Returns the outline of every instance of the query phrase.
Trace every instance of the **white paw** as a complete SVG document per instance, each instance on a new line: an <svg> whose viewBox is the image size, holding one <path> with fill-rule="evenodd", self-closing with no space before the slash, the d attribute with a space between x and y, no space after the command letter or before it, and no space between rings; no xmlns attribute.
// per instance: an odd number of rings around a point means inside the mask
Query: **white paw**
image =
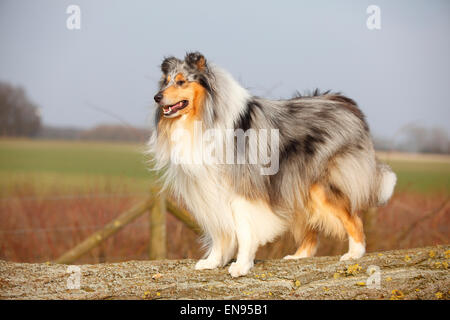
<svg viewBox="0 0 450 320"><path fill-rule="evenodd" d="M341 256L340 261L344 261L348 260L357 259L361 258L364 254L364 251L351 251L353 252L349 252Z"/></svg>
<svg viewBox="0 0 450 320"><path fill-rule="evenodd" d="M288 255L283 258L283 259L290 260L297 260L299 259L309 257L306 254L302 253L298 255Z"/></svg>
<svg viewBox="0 0 450 320"><path fill-rule="evenodd" d="M246 275L253 266L253 262L245 263L239 263L233 262L230 266L228 270L231 276L233 277L237 277Z"/></svg>
<svg viewBox="0 0 450 320"><path fill-rule="evenodd" d="M217 268L220 264L220 262L210 259L202 259L198 261L195 266L195 270L199 270L212 269Z"/></svg>
<svg viewBox="0 0 450 320"><path fill-rule="evenodd" d="M292 255L288 255L284 257L283 258L283 259L288 260L296 260L300 258L299 256Z"/></svg>

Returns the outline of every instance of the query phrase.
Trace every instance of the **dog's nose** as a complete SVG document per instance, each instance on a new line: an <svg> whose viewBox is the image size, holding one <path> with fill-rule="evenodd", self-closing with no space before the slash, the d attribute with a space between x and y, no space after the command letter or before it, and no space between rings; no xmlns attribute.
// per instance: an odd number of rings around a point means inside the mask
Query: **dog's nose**
<svg viewBox="0 0 450 320"><path fill-rule="evenodd" d="M157 93L154 97L155 102L159 103L161 101L163 97L162 93L160 92L158 93Z"/></svg>

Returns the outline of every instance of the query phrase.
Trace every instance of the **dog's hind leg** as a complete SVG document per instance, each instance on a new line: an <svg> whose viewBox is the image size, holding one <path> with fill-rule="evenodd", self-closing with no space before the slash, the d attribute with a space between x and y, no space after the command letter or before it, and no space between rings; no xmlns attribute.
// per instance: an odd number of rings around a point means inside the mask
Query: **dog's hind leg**
<svg viewBox="0 0 450 320"><path fill-rule="evenodd" d="M347 232L349 241L349 249L347 253L341 256L340 260L343 261L353 259L358 259L362 257L365 253L365 238L363 230L363 224L360 218L356 214L352 215L347 212L343 211L339 212L338 210L337 215L342 222Z"/></svg>
<svg viewBox="0 0 450 320"><path fill-rule="evenodd" d="M365 252L365 238L363 230L363 225L361 220L356 213L352 215L347 208L344 199L335 199L330 200L326 193L324 188L320 185L316 184L311 187L310 192L311 199L314 210L318 210L327 215L332 215L338 219L342 224L349 238L349 251L341 257L340 261L352 259L357 259L363 256Z"/></svg>
<svg viewBox="0 0 450 320"><path fill-rule="evenodd" d="M310 257L314 256L317 250L318 244L318 233L317 231L310 228L311 227L306 227L306 229L304 232L304 236L302 241L295 254L285 256L284 259L298 259L303 258Z"/></svg>

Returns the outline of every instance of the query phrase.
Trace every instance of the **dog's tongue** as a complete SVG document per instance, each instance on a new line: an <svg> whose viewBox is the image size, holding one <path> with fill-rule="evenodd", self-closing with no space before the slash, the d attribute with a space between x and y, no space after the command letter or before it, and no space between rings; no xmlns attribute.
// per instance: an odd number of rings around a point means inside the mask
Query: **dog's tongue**
<svg viewBox="0 0 450 320"><path fill-rule="evenodd" d="M181 101L176 104L172 106L172 109L176 109L182 106L183 102Z"/></svg>
<svg viewBox="0 0 450 320"><path fill-rule="evenodd" d="M177 110L183 107L183 101L181 101L171 106L167 106L163 107L164 111L164 114L171 114L177 112Z"/></svg>

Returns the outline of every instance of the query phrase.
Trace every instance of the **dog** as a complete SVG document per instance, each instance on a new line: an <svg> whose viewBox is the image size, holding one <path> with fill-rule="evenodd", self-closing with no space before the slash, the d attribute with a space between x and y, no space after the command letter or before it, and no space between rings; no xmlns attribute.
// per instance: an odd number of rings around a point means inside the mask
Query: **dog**
<svg viewBox="0 0 450 320"><path fill-rule="evenodd" d="M369 128L364 115L355 102L339 93L313 91L309 96L299 94L287 100L270 100L253 96L227 72L209 61L200 52L190 52L182 59L167 56L161 64L162 77L159 82L159 90L154 97L156 103L155 126L148 143L148 152L152 155L153 169L162 171L163 189L168 190L189 209L204 232L202 241L207 250L205 257L196 263L195 270L210 269L226 266L236 255L228 270L232 277L245 276L253 266L257 248L287 232L291 232L298 247L296 252L284 259L297 259L314 256L317 248L319 234L344 238L348 236L349 249L340 260L358 259L365 254L365 237L359 213L371 207L383 205L392 197L397 177L388 165L382 163L376 158ZM213 139L215 147L230 146L233 153L228 162L220 161L198 162L202 152L210 146ZM249 152L256 147L268 150L279 157L273 173L261 172L265 166ZM273 144L262 137L251 142L248 131L275 132L278 137ZM207 142L200 137L208 131L223 132ZM240 146L235 146L239 136L236 132L244 133Z"/></svg>

